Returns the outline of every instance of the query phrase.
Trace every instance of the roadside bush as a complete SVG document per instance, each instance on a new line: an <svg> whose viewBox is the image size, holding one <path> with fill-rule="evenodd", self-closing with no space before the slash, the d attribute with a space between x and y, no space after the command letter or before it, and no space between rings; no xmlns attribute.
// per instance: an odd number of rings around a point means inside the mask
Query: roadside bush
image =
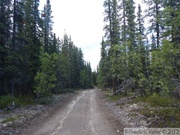
<svg viewBox="0 0 180 135"><path fill-rule="evenodd" d="M173 99L169 97L162 97L158 95L155 93L153 95L146 97L138 97L134 99L136 102L142 101L143 102L148 102L152 107L155 106L167 107L173 104Z"/></svg>
<svg viewBox="0 0 180 135"><path fill-rule="evenodd" d="M147 102L149 102L151 106L159 106L166 107L170 105L171 103L172 105L172 99L158 96L151 96L147 98L146 101Z"/></svg>
<svg viewBox="0 0 180 135"><path fill-rule="evenodd" d="M11 95L7 95L5 96L1 96L0 99L0 108L2 109L7 107L10 106L12 107L13 106L13 102L14 102L14 106L19 106L20 104L20 103L19 99L18 99Z"/></svg>
<svg viewBox="0 0 180 135"><path fill-rule="evenodd" d="M40 104L44 104L44 105L52 103L54 99L52 98L54 97L43 97L45 98L40 98L36 101Z"/></svg>

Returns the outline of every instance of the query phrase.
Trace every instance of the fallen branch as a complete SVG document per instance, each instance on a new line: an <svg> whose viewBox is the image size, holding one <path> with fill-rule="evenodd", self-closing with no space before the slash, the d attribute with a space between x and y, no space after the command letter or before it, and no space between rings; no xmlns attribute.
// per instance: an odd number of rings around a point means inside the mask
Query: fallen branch
<svg viewBox="0 0 180 135"><path fill-rule="evenodd" d="M134 92L134 95L128 98L119 100L118 100L117 104L118 103L129 100L136 98L137 98L137 97L139 93L140 92L136 92L135 94Z"/></svg>
<svg viewBox="0 0 180 135"><path fill-rule="evenodd" d="M5 109L6 110L13 110L15 107L15 102L13 100L12 104L8 105Z"/></svg>
<svg viewBox="0 0 180 135"><path fill-rule="evenodd" d="M127 84L123 86L122 85L122 89L121 87L120 89L116 91L116 95L117 94L121 92L126 89L126 88L132 84L132 80L130 78L130 82L129 80L125 82L127 82Z"/></svg>

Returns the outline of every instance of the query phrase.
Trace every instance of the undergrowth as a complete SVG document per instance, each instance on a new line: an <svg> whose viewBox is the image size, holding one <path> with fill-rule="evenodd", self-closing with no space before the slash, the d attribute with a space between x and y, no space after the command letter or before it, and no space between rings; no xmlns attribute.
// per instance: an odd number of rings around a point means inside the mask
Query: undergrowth
<svg viewBox="0 0 180 135"><path fill-rule="evenodd" d="M37 103L45 105L48 104L52 103L54 100L54 98L52 97L42 97L44 98L39 98L37 101Z"/></svg>
<svg viewBox="0 0 180 135"><path fill-rule="evenodd" d="M141 101L149 103L150 107L142 108L144 109L139 110L139 112L148 118L153 118L149 127L179 127L180 123L180 110L178 108L174 107L172 107L172 105L177 104L179 104L179 101L177 100L175 100L169 97L162 97L158 95L154 94L153 95L146 97L139 97L133 100L137 102Z"/></svg>
<svg viewBox="0 0 180 135"><path fill-rule="evenodd" d="M158 96L150 96L146 97L139 97L135 99L135 101L139 101L148 102L149 103L151 107L156 106L166 107L169 106L174 103L173 99L171 98L162 97Z"/></svg>
<svg viewBox="0 0 180 135"><path fill-rule="evenodd" d="M139 97L127 101L122 103L135 104L141 102L148 103L146 107L145 104L141 109L133 111L137 111L148 118L150 118L150 123L149 127L170 127L179 128L180 126L180 108L179 110L176 106L180 105L180 101L178 100L176 100L170 97L162 97L156 94L152 94L154 95L148 95L147 97L143 97L137 96ZM111 101L118 101L122 99L123 98L127 98L132 96L133 94L133 92L128 93L128 96L123 95L125 94L117 95L113 95L112 92L108 91L106 91L105 94ZM123 105L125 104L120 104ZM174 108L173 106L174 104Z"/></svg>
<svg viewBox="0 0 180 135"><path fill-rule="evenodd" d="M14 107L17 106L19 106L21 103L19 99L11 95L7 95L5 96L1 96L0 99L0 107L1 109L5 108L9 106L13 106L14 103Z"/></svg>
<svg viewBox="0 0 180 135"><path fill-rule="evenodd" d="M174 127L179 127L180 123L180 111L176 108L171 107L167 108L146 108L139 110L139 112L148 118L153 118L149 127L172 127L176 128ZM156 120L153 121L153 119L154 119Z"/></svg>

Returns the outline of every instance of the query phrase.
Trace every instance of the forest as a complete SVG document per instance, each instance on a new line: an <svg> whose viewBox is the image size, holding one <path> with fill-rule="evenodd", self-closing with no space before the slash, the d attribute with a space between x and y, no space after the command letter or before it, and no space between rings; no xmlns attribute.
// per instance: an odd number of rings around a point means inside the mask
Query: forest
<svg viewBox="0 0 180 135"><path fill-rule="evenodd" d="M105 34L102 39L101 46L101 59L96 73L91 71L91 67L90 62L84 62L82 49L75 46L70 36L65 34L61 40L53 31L53 18L50 0L47 0L43 10L39 10L39 0L0 0L0 96L11 95L17 97L25 96L40 97L51 95L53 93L65 92L71 89L87 88L91 88L96 85L103 89L112 88L114 94L123 93L128 96L129 89L139 94L143 97L150 95L157 94L163 97L169 97L180 98L180 21L180 4L179 0L143 0L143 4L147 7L144 11L139 4L136 8L133 0L104 0L104 28Z"/></svg>
<svg viewBox="0 0 180 135"><path fill-rule="evenodd" d="M0 96L12 95L16 97L29 96L38 98L43 97L49 96L53 93L65 92L71 89L78 89L82 88L84 89L92 87L92 75L91 66L89 62L85 62L83 57L83 53L81 49L75 46L70 36L65 33L63 39L58 38L54 32L53 34L53 21L51 5L50 0L47 0L42 11L39 10L39 6L40 0L0 0Z"/></svg>
<svg viewBox="0 0 180 135"><path fill-rule="evenodd" d="M51 134L91 134L123 134L126 128L168 128L179 128L180 122L180 0L142 0L143 3L139 4L134 0L102 0L104 20L104 36L99 40L100 54L101 58L96 71L92 71L90 62L85 61L82 49L76 46L70 35L64 33L60 39L53 31L52 1L48 0L41 11L40 8L40 0L0 0L0 118L0 134L34 134ZM80 34L89 38L88 42L94 39L84 33L76 31ZM85 9L87 5L81 3L83 8L78 11ZM86 28L92 25L85 23L82 17L82 22L86 24ZM88 17L92 17L89 12L84 12ZM97 0L88 0L94 4ZM87 10L93 11L93 7ZM67 6L68 11L72 10ZM76 3L80 4L80 0ZM84 29L89 33L88 29Z"/></svg>
<svg viewBox="0 0 180 135"><path fill-rule="evenodd" d="M139 94L143 97L146 97L150 95L158 95L161 97L173 97L176 99L180 99L180 0L143 0L143 4L135 7L135 0L104 0L104 21L105 25L104 28L105 34L103 37L101 45L101 58L98 70L98 79L97 77L98 86L104 89L113 89L114 94L123 93L127 96L131 89L135 94ZM142 5L145 10L142 10Z"/></svg>

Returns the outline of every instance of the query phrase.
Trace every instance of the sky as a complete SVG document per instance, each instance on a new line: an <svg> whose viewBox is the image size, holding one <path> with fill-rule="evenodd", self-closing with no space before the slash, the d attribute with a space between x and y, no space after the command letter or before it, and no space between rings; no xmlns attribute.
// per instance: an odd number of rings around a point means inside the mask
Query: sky
<svg viewBox="0 0 180 135"><path fill-rule="evenodd" d="M103 0L51 0L51 6L54 24L53 28L53 32L56 33L57 36L61 38L63 37L64 33L67 33L67 35L71 35L72 40L76 46L82 49L84 56L84 60L91 63L92 70L96 69L100 59L100 51L101 45L100 45L102 38L104 32L103 31L104 22L103 21ZM41 3L40 8L41 10L46 1L47 0L40 0Z"/></svg>
<svg viewBox="0 0 180 135"><path fill-rule="evenodd" d="M101 46L100 44L102 40L102 36L104 36L103 28L104 24L103 20L104 20L103 12L104 12L103 4L104 0L50 0L51 6L54 25L53 27L53 31L58 37L62 38L64 34L70 35L72 40L76 46L82 49L84 56L84 60L91 63L92 70L96 70L100 60L100 50ZM46 2L46 0L40 0L40 10ZM135 0L137 5L142 0Z"/></svg>

